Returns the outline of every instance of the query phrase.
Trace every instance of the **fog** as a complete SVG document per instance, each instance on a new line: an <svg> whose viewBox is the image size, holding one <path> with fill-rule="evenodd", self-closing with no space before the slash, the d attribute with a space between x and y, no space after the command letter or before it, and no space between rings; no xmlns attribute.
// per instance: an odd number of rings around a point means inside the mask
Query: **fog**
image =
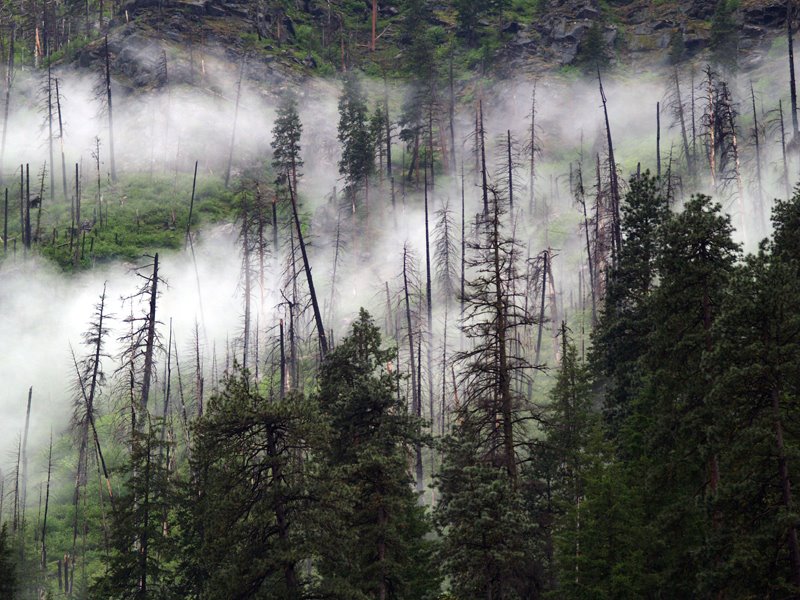
<svg viewBox="0 0 800 600"><path fill-rule="evenodd" d="M606 148L602 106L595 78L576 79L544 74L496 84L483 90L464 88L462 97L483 99L490 183L503 185L507 174L497 166L506 149L497 143L510 130L515 141L515 232L533 257L549 245L554 253L553 267L563 317L586 309L587 288L579 298L578 272L585 269L585 244L580 210L569 189L569 164L581 160L588 203L593 203L596 154L605 162ZM68 428L74 373L70 347L80 359L88 350L80 344L103 286L107 285L107 311L113 315L103 368L110 379L116 369L130 303L123 303L142 283L133 270L151 260L104 264L76 275L63 274L41 257L23 260L21 255L0 264L0 382L0 466L5 474L13 471L18 440L23 429L28 388L33 385L30 455L41 452L52 429L57 436ZM339 341L361 305L369 309L382 327L386 321L386 282L396 314L404 243L413 250L424 290L425 229L422 196L395 174L395 211L391 209L389 182L372 182L369 217L360 235L353 235L353 214L328 199L334 187L343 188L338 172L337 107L339 83L331 80L311 80L299 92L304 168L299 187L304 217L310 224L309 255L327 329ZM122 174L155 171L189 173L198 160L201 177L224 176L234 119L238 66L214 65L201 88L176 86L124 97L115 87L114 126L117 171ZM198 231L192 251L161 252L160 271L166 283L158 303L159 332L165 342L171 320L182 365L193 350L194 328L198 323L208 390L229 356L238 352L243 328L242 261L236 225L219 225ZM608 76L604 84L621 183L640 167L655 171L656 102L665 104L671 76L665 68L647 73ZM753 78L759 112L775 109L778 97L788 96L783 56L771 58L758 72L740 74L731 84L739 115L739 147L745 197L720 197L738 229L737 236L751 250L766 231L757 228L749 86ZM107 181L109 168L107 119L95 93L97 76L63 68L53 73L59 79L64 126L63 143L69 183L77 161L85 184L95 177L91 152L100 137L102 178ZM3 172L10 186L17 185L20 163L30 163L32 175L49 159L42 73L20 72L15 82ZM234 175L268 155L278 91L245 72L235 132ZM288 316L282 297L287 259L285 227L281 232L282 251L268 260L264 289L255 292L261 369L272 357L276 322ZM460 102L456 118L456 156L465 165L466 228L469 235L482 202L472 169L475 100ZM771 198L783 195L781 147L773 125L762 145L765 215ZM460 245L460 181L439 174L430 195L432 236L435 210L448 201L456 224L456 243ZM538 139L536 198L541 207L533 217L528 213L528 156L523 146L529 141L531 98L536 83L536 128ZM679 133L667 111L662 111L661 156L664 173L671 155L676 171L683 163ZM340 249L334 308L330 304L337 219L347 246ZM313 349L315 334L309 308L297 324L302 343ZM702 159L698 189L677 188L676 207L690 192L711 192ZM448 309L449 354L458 347L455 301ZM435 302L436 359L440 356L445 306ZM396 120L405 89L399 83L389 90L392 117ZM60 200L60 141L55 140L55 199ZM113 384L105 386L98 410L112 410ZM704 107L699 86L703 73L697 65L697 124ZM383 95L383 83L368 86L372 107ZM688 102L689 71L683 68L680 76ZM394 161L401 161L401 144L395 140ZM164 356L160 356L156 390L160 384ZM107 203L118 200L107 186ZM305 288L305 277L300 266L299 284Z"/></svg>

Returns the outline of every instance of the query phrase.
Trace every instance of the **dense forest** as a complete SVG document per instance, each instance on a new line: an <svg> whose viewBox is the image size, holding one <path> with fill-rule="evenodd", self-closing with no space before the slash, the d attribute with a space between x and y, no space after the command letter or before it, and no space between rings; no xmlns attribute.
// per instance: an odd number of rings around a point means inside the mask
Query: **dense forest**
<svg viewBox="0 0 800 600"><path fill-rule="evenodd" d="M0 599L86 598L109 599L277 599L800 598L800 520L792 493L800 456L800 149L794 57L795 3L712 2L698 15L687 11L652 43L660 52L634 59L630 2L429 1L72 2L6 2L0 9L2 250L0 272ZM536 61L515 57L526 29L571 12L580 30L566 59L555 60L542 32L533 32ZM757 48L752 43L754 13L778 20ZM652 5L665 18L686 8L677 1Z"/></svg>

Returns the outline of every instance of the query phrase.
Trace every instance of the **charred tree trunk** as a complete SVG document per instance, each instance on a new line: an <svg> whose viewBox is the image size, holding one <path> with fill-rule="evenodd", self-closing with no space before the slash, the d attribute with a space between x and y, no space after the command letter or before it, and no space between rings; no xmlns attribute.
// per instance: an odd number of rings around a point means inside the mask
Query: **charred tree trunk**
<svg viewBox="0 0 800 600"><path fill-rule="evenodd" d="M782 105L782 102L779 98L779 109L780 127L781 143L783 167L783 178L786 197L787 199L791 197L791 190L788 167L786 135Z"/></svg>
<svg viewBox="0 0 800 600"><path fill-rule="evenodd" d="M61 156L62 176L62 184L64 199L68 199L68 190L66 164L64 148L64 135L59 86L58 78L55 78L56 103L59 129L59 139Z"/></svg>
<svg viewBox="0 0 800 600"><path fill-rule="evenodd" d="M403 263L403 286L409 349L409 362L411 373L412 401L412 413L419 418L421 415L421 402L419 398L417 364L414 340L414 334L410 301L408 263L410 259L407 248L404 246ZM417 491L423 491L423 475L421 451L421 445L417 441L416 448L416 460L415 467Z"/></svg>
<svg viewBox="0 0 800 600"><path fill-rule="evenodd" d="M434 394L433 371L433 352L432 285L431 260L429 228L429 210L428 201L427 178L425 182L424 198L425 220L426 273L427 341L426 355L430 419L431 419L431 429L433 433L434 415ZM434 456L432 451L431 456L431 461L434 462Z"/></svg>
<svg viewBox="0 0 800 600"><path fill-rule="evenodd" d="M105 84L107 100L108 121L109 141L110 173L112 182L116 182L117 178L115 164L114 134L113 119L112 94L111 86L110 65L110 60L108 44L108 36L106 35L104 39L105 71Z"/></svg>
<svg viewBox="0 0 800 600"><path fill-rule="evenodd" d="M4 108L3 121L3 130L2 139L0 142L0 178L2 178L2 173L4 166L4 161L6 148L9 119L10 100L13 83L15 48L15 41L16 29L12 28L10 38L10 42L8 60L6 72L6 84Z"/></svg>
<svg viewBox="0 0 800 600"><path fill-rule="evenodd" d="M237 127L239 109L242 83L245 69L246 61L243 59L240 69L237 87L234 112L234 116L230 142L229 148L229 152L224 183L226 188L228 187L231 173L236 131Z"/></svg>
<svg viewBox="0 0 800 600"><path fill-rule="evenodd" d="M480 166L482 182L482 192L484 215L488 217L489 213L488 191L487 172L487 168L485 154L485 133L483 120L482 99L479 103L479 128L478 132L479 136L480 158Z"/></svg>
<svg viewBox="0 0 800 600"><path fill-rule="evenodd" d="M760 135L757 112L753 87L751 82L751 95L754 123L754 128L753 128L755 148L756 168L756 181L757 187L756 206L757 218L756 222L760 232L764 230L763 199L763 190L761 166Z"/></svg>
<svg viewBox="0 0 800 600"><path fill-rule="evenodd" d="M195 197L198 165L198 161L195 161L193 180L189 211L186 228L185 241L185 246L188 245L191 233L190 232L191 225L192 221L193 209Z"/></svg>
<svg viewBox="0 0 800 600"><path fill-rule="evenodd" d="M620 199L618 180L608 113L607 106L607 99L604 92L599 67L597 71L600 93L603 106L608 150L609 172L609 180L611 196L612 224L612 237L615 261L621 247Z"/></svg>
<svg viewBox="0 0 800 600"><path fill-rule="evenodd" d="M787 0L786 5L787 40L788 46L788 53L790 76L790 94L792 113L792 126L793 136L792 141L795 145L798 141L798 116L797 97L795 73L793 46L793 0Z"/></svg>
<svg viewBox="0 0 800 600"><path fill-rule="evenodd" d="M324 358L328 351L328 344L325 330L323 324L321 312L315 290L310 264L307 253L306 246L304 242L299 216L296 203L295 193L291 186L289 186L290 199L300 247L310 295L321 349L321 357Z"/></svg>
<svg viewBox="0 0 800 600"><path fill-rule="evenodd" d="M146 415L154 360L155 341L156 316L158 285L159 277L158 273L159 253L154 254L153 273L150 283L150 291L149 310L147 320L147 333L145 342L144 365L140 404L142 415Z"/></svg>

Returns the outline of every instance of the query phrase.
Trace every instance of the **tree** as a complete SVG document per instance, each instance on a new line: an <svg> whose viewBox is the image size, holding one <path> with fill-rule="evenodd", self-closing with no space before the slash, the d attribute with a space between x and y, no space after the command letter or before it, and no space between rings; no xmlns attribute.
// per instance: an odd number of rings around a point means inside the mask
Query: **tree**
<svg viewBox="0 0 800 600"><path fill-rule="evenodd" d="M338 107L339 113L338 138L342 146L342 156L339 162L339 172L344 177L348 192L353 200L359 188L365 185L374 168L374 158L373 139L370 133L369 118L366 97L358 77L355 73L351 72L344 77L343 89L339 99Z"/></svg>
<svg viewBox="0 0 800 600"><path fill-rule="evenodd" d="M297 101L295 95L291 92L285 92L282 96L277 112L277 117L272 132L273 138L271 144L273 151L272 166L279 177L285 178L291 182L293 190L297 191L297 181L300 176L299 169L304 165L300 153L300 141L302 133L302 125L297 110Z"/></svg>
<svg viewBox="0 0 800 600"><path fill-rule="evenodd" d="M319 568L322 576L323 593L336 598L424 599L436 597L439 591L439 579L432 553L431 542L425 539L430 527L416 494L412 489L407 457L417 440L421 426L417 418L407 413L404 400L398 393L400 375L392 366L396 359L396 349L382 350L380 332L367 312L362 309L349 335L327 355L320 370L318 399L323 415L330 427L330 438L323 455L323 470L329 478L328 488L332 498L345 498L341 511L342 526L323 535Z"/></svg>
<svg viewBox="0 0 800 600"><path fill-rule="evenodd" d="M738 29L735 17L738 6L738 0L718 0L712 19L711 26L710 45L712 56L712 60L724 70L731 72L736 70L738 58Z"/></svg>
<svg viewBox="0 0 800 600"><path fill-rule="evenodd" d="M642 372L640 362L647 348L647 338L651 325L647 301L654 288L659 235L669 216L668 201L660 190L660 182L646 172L640 176L633 177L622 208L621 227L623 243L619 253L616 268L609 274L605 299L605 309L593 335L592 363L605 388L605 415L611 436L615 436L631 409L631 404L641 383Z"/></svg>
<svg viewBox="0 0 800 600"><path fill-rule="evenodd" d="M3 523L0 529L0 597L9 600L14 600L17 586L17 579L16 568L13 556L13 550L9 539L7 523Z"/></svg>
<svg viewBox="0 0 800 600"><path fill-rule="evenodd" d="M320 443L321 424L315 404L296 394L270 401L245 370L235 367L233 374L226 377L222 390L209 401L206 412L196 425L192 455L193 471L200 476L192 487L192 504L183 516L184 529L194 532L188 547L191 553L183 570L183 578L189 589L203 597L247 597L296 599L306 597L312 591L311 580L300 563L313 557L314 530L321 525L319 497L314 452Z"/></svg>
<svg viewBox="0 0 800 600"><path fill-rule="evenodd" d="M591 26L587 29L579 45L575 61L587 74L593 73L598 69L603 70L610 64L610 56L608 48L604 38L604 34L602 25L599 21L594 21Z"/></svg>
<svg viewBox="0 0 800 600"><path fill-rule="evenodd" d="M445 439L443 462L437 481L441 496L436 509L436 522L443 536L442 559L456 594L463 597L510 598L529 598L538 596L543 584L537 555L535 527L521 490L526 483L520 481L519 465L527 459L517 451L526 445L523 421L527 418L512 382L530 366L519 352L521 328L532 322L524 307L523 287L515 266L519 253L516 240L504 233L505 201L492 189L491 212L480 222L480 239L470 247L474 254L469 263L475 274L468 288L462 330L471 345L456 358L461 364L460 388L464 391L462 403L456 410L457 423L452 434Z"/></svg>
<svg viewBox="0 0 800 600"><path fill-rule="evenodd" d="M674 215L660 228L658 253L654 263L659 284L647 301L651 325L642 362L644 384L636 396L635 407L624 425L627 447L633 451L630 461L641 485L660 494L648 504L646 518L655 528L650 538L654 543L641 550L655 558L652 566L665 593L672 596L717 595L723 580L702 576L707 570L719 569L723 557L715 540L724 528L717 505L722 478L720 455L726 445L720 435L724 405L715 404L712 394L713 379L703 358L714 352L718 342L714 326L739 249L731 239L732 227L729 217L708 196L696 196L687 202L682 213Z"/></svg>
<svg viewBox="0 0 800 600"><path fill-rule="evenodd" d="M137 598L158 599L171 597L174 581L174 558L177 554L176 541L173 535L174 515L173 510L177 502L175 483L163 460L163 447L156 433L160 427L148 420L142 429L133 433L131 451L124 473L125 479L124 492L118 496L113 510L110 535L111 551L105 574L98 579L92 587L93 595L105 598Z"/></svg>

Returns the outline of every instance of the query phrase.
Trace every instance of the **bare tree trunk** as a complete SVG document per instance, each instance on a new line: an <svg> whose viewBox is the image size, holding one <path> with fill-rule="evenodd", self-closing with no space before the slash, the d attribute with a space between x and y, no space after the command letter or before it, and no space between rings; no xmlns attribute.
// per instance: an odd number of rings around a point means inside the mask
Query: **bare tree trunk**
<svg viewBox="0 0 800 600"><path fill-rule="evenodd" d="M27 450L30 420L30 416L32 397L32 385L29 389L27 401L26 415L21 453L22 467L20 503L24 514L24 510L27 505L27 485L28 471Z"/></svg>
<svg viewBox="0 0 800 600"><path fill-rule="evenodd" d="M761 167L760 134L753 86L751 81L751 94L754 122L754 136L756 160L756 172L757 194L756 201L757 223L760 232L764 231L763 198L763 191Z"/></svg>
<svg viewBox="0 0 800 600"><path fill-rule="evenodd" d="M599 85L603 106L608 149L609 173L609 178L611 193L612 225L612 237L615 261L621 247L620 203L620 198L617 173L607 107L607 100L603 88L600 72L598 67L597 72Z"/></svg>
<svg viewBox="0 0 800 600"><path fill-rule="evenodd" d="M660 119L660 102L657 102L656 119L656 155L657 177L660 181L661 178L661 159L660 140L661 136Z"/></svg>
<svg viewBox="0 0 800 600"><path fill-rule="evenodd" d="M509 208L513 218L513 173L512 150L511 130L507 130L507 166L508 186Z"/></svg>
<svg viewBox="0 0 800 600"><path fill-rule="evenodd" d="M195 161L193 180L188 219L187 220L185 240L185 246L188 245L190 234L195 196L198 165L198 161Z"/></svg>
<svg viewBox="0 0 800 600"><path fill-rule="evenodd" d="M13 82L15 47L15 41L16 29L12 28L10 39L10 43L8 60L6 72L6 89L4 106L3 127L2 141L0 143L0 179L2 178L2 174L4 167L4 162L6 147L9 118L10 101Z"/></svg>
<svg viewBox="0 0 800 600"><path fill-rule="evenodd" d="M64 147L64 136L62 115L60 97L58 78L55 78L56 101L59 129L59 137L62 168L62 183L64 199L67 200L68 196L68 191L66 165Z"/></svg>
<svg viewBox="0 0 800 600"><path fill-rule="evenodd" d="M108 44L108 36L106 35L104 39L105 69L105 83L107 99L108 120L109 140L110 170L110 174L112 182L116 182L117 178L115 164L114 136L113 119L112 96L110 70L110 60Z"/></svg>
<svg viewBox="0 0 800 600"><path fill-rule="evenodd" d="M427 180L426 176L424 194L425 224L426 271L426 295L427 317L427 352L426 356L428 385L430 420L431 418L431 431L434 432L434 393L433 370L433 331L432 308L432 283L429 226L429 214ZM433 465L435 460L433 451L431 449L431 461ZM431 163L431 169L434 167ZM436 469L432 468L432 472Z"/></svg>
<svg viewBox="0 0 800 600"><path fill-rule="evenodd" d="M328 351L328 345L324 327L311 272L311 268L302 234L301 225L296 204L295 193L289 185L290 198L300 247L310 293L312 305L321 348L321 355L323 359Z"/></svg>
<svg viewBox="0 0 800 600"><path fill-rule="evenodd" d="M489 211L488 193L487 170L485 155L485 133L483 121L482 99L479 103L479 131L478 129L480 148L480 153L482 185L482 192L484 215L488 217Z"/></svg>
<svg viewBox="0 0 800 600"><path fill-rule="evenodd" d="M42 538L41 555L41 567L44 572L46 570L47 558L46 533L47 533L47 520L49 504L50 487L52 466L52 430L51 432L48 457L48 466L44 513L41 534Z"/></svg>
<svg viewBox="0 0 800 600"><path fill-rule="evenodd" d="M793 136L792 141L795 145L798 140L798 114L796 85L794 59L793 46L793 0L787 0L786 6L787 39L790 76L790 93L792 113L792 125Z"/></svg>
<svg viewBox="0 0 800 600"><path fill-rule="evenodd" d="M787 155L787 150L786 137L782 104L782 102L779 98L779 111L780 123L781 143L783 167L783 176L785 192L787 199L791 197L791 189L789 177Z"/></svg>
<svg viewBox="0 0 800 600"><path fill-rule="evenodd" d="M49 191L51 204L54 200L54 189L55 185L54 174L54 155L53 132L53 114L52 91L52 73L51 62L49 59L49 49L48 52L47 85L47 107L48 135L49 157L50 179L50 187Z"/></svg>
<svg viewBox="0 0 800 600"><path fill-rule="evenodd" d="M410 357L409 361L411 373L412 401L412 414L418 417L421 416L421 399L419 398L417 364L415 357L415 350L409 287L408 272L408 263L409 259L407 247L404 246L403 263L403 274L404 296ZM423 474L421 452L421 445L417 441L416 448L416 481L417 491L421 492L423 489Z"/></svg>
<svg viewBox="0 0 800 600"><path fill-rule="evenodd" d="M226 173L224 181L226 189L228 187L230 178L234 149L235 139L238 117L241 92L242 83L246 62L244 59L241 64L239 76L237 84L237 88L234 113L234 117L229 148L229 154L227 164Z"/></svg>
<svg viewBox="0 0 800 600"><path fill-rule="evenodd" d="M687 163L687 168L689 176L693 178L695 173L694 168L694 156L690 151L685 120L684 110L677 68L675 68L673 75L676 92L676 100L681 131L681 136L685 155Z"/></svg>
<svg viewBox="0 0 800 600"><path fill-rule="evenodd" d="M145 345L143 377L142 383L140 404L142 414L146 416L152 374L155 343L156 311L159 275L158 274L159 253L154 254L153 273L150 286L150 295L148 319L148 327Z"/></svg>

